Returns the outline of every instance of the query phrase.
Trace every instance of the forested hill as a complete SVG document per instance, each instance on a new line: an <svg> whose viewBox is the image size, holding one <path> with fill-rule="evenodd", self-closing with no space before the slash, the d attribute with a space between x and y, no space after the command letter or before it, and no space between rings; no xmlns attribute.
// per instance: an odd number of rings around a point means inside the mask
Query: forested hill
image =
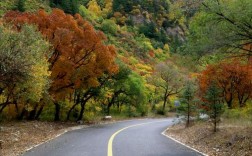
<svg viewBox="0 0 252 156"><path fill-rule="evenodd" d="M177 100L183 101L181 105L181 112L185 112L188 103L195 99L196 114L201 110L208 111L212 109L206 104L207 100L210 104L212 99L206 100L206 94L211 94L211 87L216 87L223 102L229 108L235 108L247 106L251 97L251 66L249 61L251 54L251 34L252 30L251 21L250 0L186 0L50 0L1 0L0 5L1 24L0 29L0 103L0 119L39 119L52 120L94 120L106 114L111 114L121 116L143 116L157 114L165 115L167 111L175 111L173 102ZM190 94L191 100L184 101Z"/></svg>

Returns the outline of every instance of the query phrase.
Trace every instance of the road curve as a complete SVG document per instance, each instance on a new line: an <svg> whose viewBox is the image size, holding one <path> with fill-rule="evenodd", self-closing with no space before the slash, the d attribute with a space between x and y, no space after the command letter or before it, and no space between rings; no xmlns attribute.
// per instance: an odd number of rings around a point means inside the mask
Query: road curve
<svg viewBox="0 0 252 156"><path fill-rule="evenodd" d="M166 128L172 125L172 118L167 119L153 119L133 120L120 122L112 124L100 125L93 126L86 128L81 129L68 132L53 140L47 143L41 145L25 153L24 156L197 156L202 155L166 137L161 134Z"/></svg>

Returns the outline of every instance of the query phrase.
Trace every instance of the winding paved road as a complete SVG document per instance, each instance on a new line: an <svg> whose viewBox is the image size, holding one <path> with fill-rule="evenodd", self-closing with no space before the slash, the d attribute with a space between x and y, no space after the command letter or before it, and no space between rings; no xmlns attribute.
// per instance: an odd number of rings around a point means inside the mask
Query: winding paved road
<svg viewBox="0 0 252 156"><path fill-rule="evenodd" d="M120 122L112 124L100 125L90 127L78 130L71 131L66 133L55 139L47 143L41 145L25 153L24 156L200 156L201 154L194 151L166 137L161 134L166 128L172 125L172 119L145 119L141 120L133 120Z"/></svg>

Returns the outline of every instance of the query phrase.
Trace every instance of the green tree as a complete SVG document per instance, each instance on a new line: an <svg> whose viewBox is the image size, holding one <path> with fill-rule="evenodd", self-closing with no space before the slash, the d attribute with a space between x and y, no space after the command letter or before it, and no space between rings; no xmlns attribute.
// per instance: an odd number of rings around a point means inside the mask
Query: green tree
<svg viewBox="0 0 252 156"><path fill-rule="evenodd" d="M109 34L116 35L117 33L117 28L118 30L117 26L118 27L116 23L114 22L116 21L110 20L104 20L101 25L101 30L106 33L111 33Z"/></svg>
<svg viewBox="0 0 252 156"><path fill-rule="evenodd" d="M73 15L79 12L79 4L78 0L50 0L50 6L52 7L56 7L64 10L65 13L68 13Z"/></svg>
<svg viewBox="0 0 252 156"><path fill-rule="evenodd" d="M112 106L116 106L118 111L119 112L120 112L123 105L127 107L127 113L129 116L133 116L137 114L135 113L140 113L141 116L146 115L148 110L147 109L145 104L146 96L145 90L146 90L143 82L144 80L137 74L132 71L128 66L123 63L118 61L119 67L119 71L118 73L114 75L106 81L104 87L101 88L101 93L99 96L99 100L107 115L110 115L110 111ZM132 110L133 107L135 111Z"/></svg>
<svg viewBox="0 0 252 156"><path fill-rule="evenodd" d="M189 127L190 125L190 117L192 117L192 114L195 108L194 99L195 99L194 95L195 97L195 88L192 82L188 81L186 85L183 89L183 91L180 98L181 104L178 109L181 114L185 115L186 123L186 127Z"/></svg>
<svg viewBox="0 0 252 156"><path fill-rule="evenodd" d="M89 20L87 21L91 21L93 24L94 22L97 18L97 17L94 13L89 11L85 6L81 5L79 7L79 13L83 18Z"/></svg>
<svg viewBox="0 0 252 156"><path fill-rule="evenodd" d="M171 101L169 99L170 96L178 94L180 92L183 85L183 77L176 68L171 62L167 62L165 63L161 63L157 65L156 64L155 70L153 74L149 79L149 83L155 86L156 88L161 90L163 95L163 113L165 113L165 109L167 102Z"/></svg>
<svg viewBox="0 0 252 156"><path fill-rule="evenodd" d="M194 16L193 20L190 24L190 34L188 38L188 43L187 48L185 52L194 52L195 55L201 56L208 53L217 51L230 53L239 56L246 56L250 57L252 52L251 46L252 38L252 27L251 20L252 12L251 10L252 4L250 0L234 0L230 1L222 0L206 0L203 5L202 11L198 13Z"/></svg>
<svg viewBox="0 0 252 156"><path fill-rule="evenodd" d="M212 122L214 127L213 131L216 132L217 132L217 125L220 121L221 114L224 112L224 104L222 103L222 99L220 95L221 93L220 89L219 89L215 83L212 83L207 90L206 94L205 95L206 103L205 101L206 110Z"/></svg>
<svg viewBox="0 0 252 156"><path fill-rule="evenodd" d="M78 1L76 0L62 0L61 3L61 5L63 9L65 12L73 15L77 13L78 13Z"/></svg>
<svg viewBox="0 0 252 156"><path fill-rule="evenodd" d="M129 101L128 105L130 104L134 106L137 110L137 113L140 113L141 116L143 116L147 115L148 111L146 92L145 82L143 78L139 75L135 73L131 74L129 77L128 87L129 85L128 94L130 96L128 96L130 103ZM129 108L129 112L131 112L131 111ZM132 107L128 107L130 108Z"/></svg>
<svg viewBox="0 0 252 156"><path fill-rule="evenodd" d="M18 0L18 4L17 7L20 12L24 12L25 10L25 6L24 8L25 4L25 1L27 0Z"/></svg>
<svg viewBox="0 0 252 156"><path fill-rule="evenodd" d="M108 81L107 84L106 84L110 91L110 95L107 99L106 106L107 104L107 113L109 116L110 112L110 109L113 104L115 104L121 94L126 94L127 92L127 82L129 77L131 73L131 71L125 64L119 63L119 72L115 75L112 77L111 81Z"/></svg>
<svg viewBox="0 0 252 156"><path fill-rule="evenodd" d="M49 86L49 79L50 73L48 70L49 65L47 57L49 53L49 45L36 30L33 26L24 25L20 31L20 32L13 31L6 27L0 26L0 70L0 87L1 93L5 98L5 102L0 104L0 112L2 112L5 107L11 104L14 104L16 109L16 113L21 119L24 111L28 111L27 108L33 107L33 102L39 102L42 97L46 93Z"/></svg>
<svg viewBox="0 0 252 156"><path fill-rule="evenodd" d="M150 38L157 38L158 36L158 32L157 27L154 22L149 22L151 23L146 23L143 25L139 27L139 33L141 33Z"/></svg>
<svg viewBox="0 0 252 156"><path fill-rule="evenodd" d="M130 13L128 12L132 11L133 7L133 5L132 5L134 1L135 0L113 0L113 11L115 12L119 11L117 12L121 12L123 11L127 13Z"/></svg>

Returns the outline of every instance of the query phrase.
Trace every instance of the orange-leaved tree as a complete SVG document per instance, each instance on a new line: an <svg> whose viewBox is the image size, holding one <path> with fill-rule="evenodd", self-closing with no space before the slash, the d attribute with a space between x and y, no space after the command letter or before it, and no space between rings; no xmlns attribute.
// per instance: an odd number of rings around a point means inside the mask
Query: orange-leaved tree
<svg viewBox="0 0 252 156"><path fill-rule="evenodd" d="M203 92L203 95L212 83L216 83L219 88L221 89L222 93L222 95L229 108L232 108L234 100L236 100L239 102L239 106L241 107L245 106L247 100L251 98L252 96L252 69L251 65L243 63L240 61L234 59L230 61L224 61L217 64L212 65L208 65L206 69L203 71L199 77L200 89L202 94Z"/></svg>
<svg viewBox="0 0 252 156"><path fill-rule="evenodd" d="M50 69L52 73L51 75L52 83L49 90L54 100L55 108L55 120L60 120L60 108L59 101L63 100L76 89L85 89L92 87L99 86L98 78L102 76L104 73L111 74L117 72L117 66L114 61L116 55L116 51L114 47L110 45L105 45L104 43L106 39L105 35L101 32L96 30L78 14L74 16L66 14L61 9L53 9L52 13L48 14L44 10L40 10L36 13L22 13L14 11L10 11L4 16L5 22L13 23L16 29L19 29L24 23L35 24L44 37L53 45L53 54L51 55L49 60L51 64Z"/></svg>

